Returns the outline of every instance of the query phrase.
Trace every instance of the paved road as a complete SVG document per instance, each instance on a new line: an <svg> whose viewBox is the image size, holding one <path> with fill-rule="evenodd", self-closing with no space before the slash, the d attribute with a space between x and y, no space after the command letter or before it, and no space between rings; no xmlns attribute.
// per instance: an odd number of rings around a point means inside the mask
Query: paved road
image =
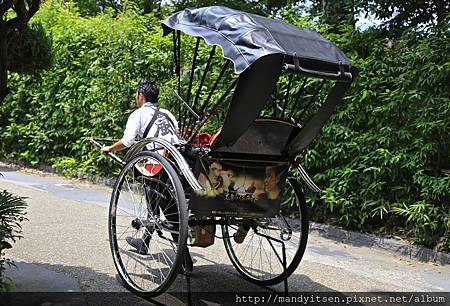
<svg viewBox="0 0 450 306"><path fill-rule="evenodd" d="M49 291L118 292L125 290L116 279L116 273L110 254L107 231L107 207L109 200L110 188L66 179L51 175L19 172L6 168L0 168L0 172L5 175L0 180L0 188L28 198L28 222L23 223L23 233L25 238L17 242L7 255L18 260L19 271L8 271L17 282L17 290L28 291L38 291L47 286ZM290 291L337 291L342 292L367 291L450 291L450 266L442 266L431 263L423 263L408 259L376 248L360 247L325 239L311 232L305 255L299 267L289 280ZM268 291L268 289L259 287L243 280L235 270L228 259L222 243L218 241L214 246L205 249L199 248L190 248L195 264L192 279L192 291L216 291L235 292ZM169 291L186 291L186 282L180 275ZM34 271L36 286L26 282L27 272ZM172 305L177 299L169 295L162 295L162 299ZM271 290L282 291L283 285L271 287Z"/></svg>

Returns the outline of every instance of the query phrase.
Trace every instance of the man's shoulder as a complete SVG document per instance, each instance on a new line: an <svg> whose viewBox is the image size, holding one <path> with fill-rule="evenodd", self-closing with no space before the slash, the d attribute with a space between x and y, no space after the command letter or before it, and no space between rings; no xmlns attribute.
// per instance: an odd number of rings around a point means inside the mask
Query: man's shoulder
<svg viewBox="0 0 450 306"><path fill-rule="evenodd" d="M163 114L168 116L171 121L177 122L175 116L168 110L164 108L156 106L156 105L148 103L135 110L130 116L134 114L135 113L134 117L135 116L143 116L143 118L147 118L152 115L155 114L157 108L160 114Z"/></svg>
<svg viewBox="0 0 450 306"><path fill-rule="evenodd" d="M133 113L136 113L134 114L138 115L145 114L143 115L153 114L155 112L156 108L156 107L152 105L148 105L144 104L144 105L136 109Z"/></svg>
<svg viewBox="0 0 450 306"><path fill-rule="evenodd" d="M174 115L168 110L163 108L160 108L160 112L161 112L168 115L171 119L171 120L176 121L176 119Z"/></svg>
<svg viewBox="0 0 450 306"><path fill-rule="evenodd" d="M128 118L130 119L134 119L138 118L141 111L140 112L140 108L135 109L133 112L131 112Z"/></svg>

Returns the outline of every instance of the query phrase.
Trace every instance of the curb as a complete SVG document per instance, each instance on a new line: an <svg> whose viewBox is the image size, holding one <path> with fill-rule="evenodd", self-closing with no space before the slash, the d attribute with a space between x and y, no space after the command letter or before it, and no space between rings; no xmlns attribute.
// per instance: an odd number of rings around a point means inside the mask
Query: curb
<svg viewBox="0 0 450 306"><path fill-rule="evenodd" d="M333 240L347 243L355 246L376 247L393 252L399 255L425 262L435 262L444 265L450 264L450 254L443 252L438 252L428 248L411 244L401 240L379 236L372 234L356 232L343 229L336 226L316 223L310 221L310 231L316 232L322 237ZM0 158L0 163L4 163L9 166L13 166L25 167L39 170L50 173L62 175L61 171L53 167L46 165L32 165L26 162ZM84 180L96 184L100 184L113 187L116 179L78 172L77 179Z"/></svg>
<svg viewBox="0 0 450 306"><path fill-rule="evenodd" d="M14 282L16 292L81 292L79 281L76 278L68 276L66 274L49 269L40 264L25 261L21 259L12 257L12 259L15 265L7 266L4 272L6 277L12 279Z"/></svg>
<svg viewBox="0 0 450 306"><path fill-rule="evenodd" d="M48 165L36 164L38 165L33 165L27 162L14 160L6 158L0 158L0 163L4 163L6 166L15 167L22 167L39 170L45 172L59 175L64 176L62 172L56 168ZM115 179L106 177L99 176L82 172L78 172L76 177L68 177L69 179L74 178L81 180L87 181L92 183L105 185L109 187L114 187Z"/></svg>
<svg viewBox="0 0 450 306"><path fill-rule="evenodd" d="M450 254L443 252L438 252L428 248L407 243L398 239L384 237L376 235L345 230L336 226L320 224L314 222L310 222L310 230L318 233L322 237L337 241L338 241L357 246L373 247L374 246L382 249L387 250L406 257L424 262L435 262L444 265L450 264Z"/></svg>

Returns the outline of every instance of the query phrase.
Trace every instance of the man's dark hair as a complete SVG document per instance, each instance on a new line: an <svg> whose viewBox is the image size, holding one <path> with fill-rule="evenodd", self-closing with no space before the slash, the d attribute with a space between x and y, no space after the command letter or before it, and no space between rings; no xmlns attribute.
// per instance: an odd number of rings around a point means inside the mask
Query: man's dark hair
<svg viewBox="0 0 450 306"><path fill-rule="evenodd" d="M157 103L159 94L159 89L156 83L152 80L143 79L138 86L137 92L138 90L138 92L143 94L146 100L146 102Z"/></svg>

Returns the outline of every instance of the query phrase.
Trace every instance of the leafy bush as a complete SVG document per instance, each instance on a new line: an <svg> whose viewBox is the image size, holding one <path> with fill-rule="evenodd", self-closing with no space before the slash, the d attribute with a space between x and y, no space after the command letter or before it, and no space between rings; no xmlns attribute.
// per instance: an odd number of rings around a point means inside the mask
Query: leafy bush
<svg viewBox="0 0 450 306"><path fill-rule="evenodd" d="M10 193L5 190L0 192L0 292L7 291L13 286L6 278L5 280L3 273L6 267L14 264L10 260L4 257L5 255L4 250L12 247L11 246L10 242L15 242L22 237L21 234L21 222L26 219L25 216L26 203L23 198Z"/></svg>
<svg viewBox="0 0 450 306"><path fill-rule="evenodd" d="M157 80L164 87L171 72L171 55L160 50L170 50L170 39L161 37L162 31L152 28L160 22L149 15L141 16L130 11L113 18L104 14L89 18L81 18L69 3L65 5L47 2L35 18L35 22L40 22L48 32L53 44L53 63L52 67L36 76L12 74L10 79L13 86L12 92L0 107L0 129L2 136L0 151L13 158L34 163L47 163L76 168L69 171L97 172L100 168L105 175L112 166L106 158L100 156L86 140L90 137L120 137L128 115L134 109L134 91L137 83L142 77L149 76ZM61 158L76 158L77 163L61 163ZM166 90L161 90L163 103L167 96Z"/></svg>
<svg viewBox="0 0 450 306"><path fill-rule="evenodd" d="M372 230L398 231L418 243L446 251L450 250L450 141L450 87L450 55L448 51L450 38L446 29L435 29L434 34L408 33L395 42L395 48L387 48L384 38L377 37L377 33L346 31L351 37L335 37L347 51L354 53L353 60L360 72L351 92L323 131L322 135L305 156L307 167L312 169L317 180L327 187L323 199L327 202L326 206L315 205L314 212L319 221L327 221L353 228Z"/></svg>

